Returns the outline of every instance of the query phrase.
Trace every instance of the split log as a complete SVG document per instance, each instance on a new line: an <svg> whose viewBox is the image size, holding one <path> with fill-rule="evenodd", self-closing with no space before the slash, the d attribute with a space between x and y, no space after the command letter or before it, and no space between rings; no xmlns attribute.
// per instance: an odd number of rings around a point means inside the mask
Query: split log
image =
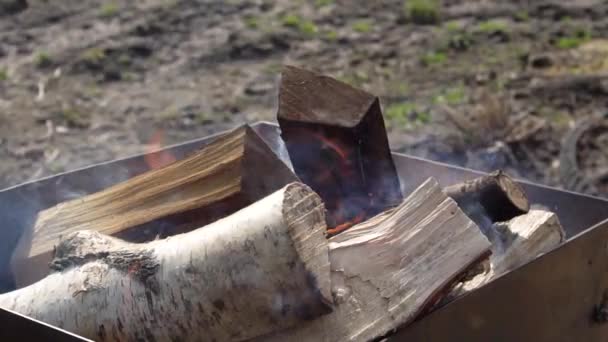
<svg viewBox="0 0 608 342"><path fill-rule="evenodd" d="M507 222L499 223L495 224L497 232L501 232L502 240L502 244L492 248L497 252L494 252L491 257L491 263L495 273L501 274L514 269L520 266L541 254L545 253L562 243L565 238L565 233L555 213L542 210L532 210L528 214L519 216Z"/></svg>
<svg viewBox="0 0 608 342"><path fill-rule="evenodd" d="M228 217L191 232L142 244L135 244L89 231L72 233L58 245L55 258L52 263L55 272L35 284L0 296L0 306L98 341L235 341L248 339L276 330L296 325L328 312L330 302L330 275L323 204L319 197L307 187L299 183L293 183Z"/></svg>
<svg viewBox="0 0 608 342"><path fill-rule="evenodd" d="M523 188L504 172L499 170L471 180L444 188L445 193L456 201L460 207L480 228L493 243L495 234L492 228L493 223L498 222L506 221L528 212L530 208L529 202Z"/></svg>
<svg viewBox="0 0 608 342"><path fill-rule="evenodd" d="M444 192L458 203L460 207L478 226L482 232L490 241L493 245L500 244L501 234L496 231L495 223L509 220L517 216L528 212L530 208L529 201L522 187L500 169L483 176L444 188ZM484 260L466 274L462 280L467 281L490 270L490 260Z"/></svg>
<svg viewBox="0 0 608 342"><path fill-rule="evenodd" d="M490 269L486 272L478 275L469 281L458 284L444 301L446 303L465 293L473 290L489 282L499 276L514 269L551 250L562 243L565 239L565 233L556 215L552 212L541 210L531 210L529 213L516 217L509 221L495 224L494 230L500 234L500 238L492 242L492 254L490 258Z"/></svg>
<svg viewBox="0 0 608 342"><path fill-rule="evenodd" d="M251 128L242 126L224 135L191 156L160 169L147 172L102 191L64 203L40 212L32 229L24 233L13 257L12 265L17 285L24 286L42 278L48 273L48 264L52 258L52 252L60 237L79 230L89 230L119 237L132 242L143 242L185 232L203 226L240 209L298 179Z"/></svg>
<svg viewBox="0 0 608 342"><path fill-rule="evenodd" d="M332 292L335 302L334 310L328 314L290 329L257 339L261 341L366 341L379 339L390 331L411 321L443 292L449 284L470 266L480 259L486 257L490 247L489 242L470 219L460 210L455 202L444 194L436 181L430 178L416 190L398 207L352 227L329 240Z"/></svg>
<svg viewBox="0 0 608 342"><path fill-rule="evenodd" d="M291 66L286 66L283 71L279 94L278 122L281 128L281 136L285 142L294 169L299 178L319 194L326 204L328 226L333 228L332 233L336 233L351 225L364 220L400 203L403 198L401 193L399 179L392 159L380 106L379 99L371 94L329 77Z"/></svg>

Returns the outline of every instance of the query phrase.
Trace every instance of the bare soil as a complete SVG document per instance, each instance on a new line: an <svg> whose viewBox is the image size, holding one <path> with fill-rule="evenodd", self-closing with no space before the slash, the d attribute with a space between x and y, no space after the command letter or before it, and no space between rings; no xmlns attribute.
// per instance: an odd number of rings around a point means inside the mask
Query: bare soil
<svg viewBox="0 0 608 342"><path fill-rule="evenodd" d="M603 118L608 100L608 84L603 76L608 70L608 3L597 0L557 1L484 1L444 0L433 12L440 20L422 23L405 1L329 0L304 1L170 0L116 1L106 0L0 0L0 188L91 164L146 151L151 145L181 142L256 120L275 120L280 65L293 64L326 73L380 96L390 131L391 146L394 150L483 170L504 169L517 176L552 185L599 195L606 193L608 170L608 129ZM597 124L581 128L579 123L590 117L597 118ZM568 144L574 144L568 160Z"/></svg>

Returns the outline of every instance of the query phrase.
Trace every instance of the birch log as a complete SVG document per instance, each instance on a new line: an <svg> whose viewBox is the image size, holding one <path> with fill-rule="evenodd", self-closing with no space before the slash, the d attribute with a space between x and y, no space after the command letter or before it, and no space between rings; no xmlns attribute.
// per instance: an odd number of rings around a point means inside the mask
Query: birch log
<svg viewBox="0 0 608 342"><path fill-rule="evenodd" d="M293 183L230 216L197 230L165 239L142 244L129 243L91 231L73 233L59 244L52 265L56 271L35 284L0 296L0 307L10 309L92 339L102 341L235 341L247 339L297 324L328 312L330 300L330 276L323 203L314 192L300 183Z"/></svg>
<svg viewBox="0 0 608 342"><path fill-rule="evenodd" d="M33 227L25 230L13 255L11 264L16 283L20 287L41 279L48 274L48 264L51 260L53 249L61 237L80 230L89 230L135 242L144 242L185 232L204 226L230 214L276 191L298 179L249 126L242 126L218 137L212 142L190 156L159 169L149 171L99 192L59 204L40 212Z"/></svg>
<svg viewBox="0 0 608 342"><path fill-rule="evenodd" d="M565 233L555 213L542 210L532 210L527 214L518 216L509 221L494 224L494 230L499 233L499 238L493 241L492 252L490 259L490 269L486 272L478 275L468 281L457 284L450 294L444 301L444 304L491 281L501 275L516 268L549 251L562 243L565 238Z"/></svg>
<svg viewBox="0 0 608 342"><path fill-rule="evenodd" d="M455 202L444 194L436 181L430 178L409 196L400 206L353 227L329 240L332 292L336 305L331 313L284 331L256 339L256 341L366 341L379 339L390 331L411 321L444 290L459 275L478 260L486 257L491 244L477 227L458 207Z"/></svg>

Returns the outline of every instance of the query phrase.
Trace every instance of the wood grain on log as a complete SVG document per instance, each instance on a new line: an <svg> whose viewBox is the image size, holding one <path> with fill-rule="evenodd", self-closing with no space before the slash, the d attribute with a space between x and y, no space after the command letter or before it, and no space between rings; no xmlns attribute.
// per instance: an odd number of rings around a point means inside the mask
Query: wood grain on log
<svg viewBox="0 0 608 342"><path fill-rule="evenodd" d="M507 222L496 223L494 230L500 234L500 238L494 241L492 245L492 254L490 258L490 269L485 273L480 274L469 281L458 284L446 299L444 304L463 294L473 290L491 281L497 277L516 268L549 251L561 244L565 239L565 233L556 215L552 212L541 210L532 210L528 213L514 218Z"/></svg>
<svg viewBox="0 0 608 342"><path fill-rule="evenodd" d="M286 66L283 71L279 95L278 122L294 169L299 178L319 194L326 204L328 225L333 228L348 221L352 222L361 221L399 204L403 199L397 174L391 155L379 101L379 99L371 94L329 77L291 66Z"/></svg>
<svg viewBox="0 0 608 342"><path fill-rule="evenodd" d="M363 119L378 100L375 96L330 77L292 66L285 66L283 70L279 98L279 105L278 118L282 120L292 120L306 123L331 124L342 127L353 128L360 124Z"/></svg>
<svg viewBox="0 0 608 342"><path fill-rule="evenodd" d="M469 266L488 253L490 244L472 221L460 210L455 202L444 194L436 181L430 178L409 196L400 206L357 225L329 240L332 290L335 301L335 308L331 313L284 331L257 339L261 341L367 341L380 338L393 329L409 322Z"/></svg>
<svg viewBox="0 0 608 342"><path fill-rule="evenodd" d="M59 244L52 266L56 271L33 285L0 296L0 306L99 341L239 341L302 323L328 312L331 300L328 243L325 236L324 208L320 198L307 187L299 183L293 183L232 215L200 229L183 234L142 244L135 244L89 231L74 232Z"/></svg>
<svg viewBox="0 0 608 342"><path fill-rule="evenodd" d="M39 213L34 227L23 234L13 259L13 268L18 286L26 285L42 278L48 273L48 263L52 258L52 252L60 237L79 230L89 230L116 236L132 242L141 242L185 232L203 226L238 210L298 179L273 153L260 137L249 127L242 126L224 135L191 156L160 169L150 171L102 191L52 207Z"/></svg>
<svg viewBox="0 0 608 342"><path fill-rule="evenodd" d="M542 210L532 210L527 214L516 217L509 221L495 224L497 231L502 232L503 240L502 246L499 245L492 249L497 251L492 255L490 260L495 273L500 274L514 269L520 266L541 254L546 253L563 242L565 238L565 233L555 213Z"/></svg>

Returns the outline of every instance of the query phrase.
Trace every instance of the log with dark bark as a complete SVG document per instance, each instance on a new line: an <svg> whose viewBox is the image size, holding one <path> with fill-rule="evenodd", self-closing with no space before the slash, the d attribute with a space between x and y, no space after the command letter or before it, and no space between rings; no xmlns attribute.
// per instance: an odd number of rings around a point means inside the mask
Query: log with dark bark
<svg viewBox="0 0 608 342"><path fill-rule="evenodd" d="M79 230L89 230L119 237L132 242L142 242L185 232L203 226L240 209L298 179L284 163L280 161L260 137L249 127L243 126L224 135L191 156L160 169L150 171L97 193L57 205L39 213L34 227L23 234L12 263L17 285L22 286L42 278L46 275L54 246L58 243L60 237Z"/></svg>
<svg viewBox="0 0 608 342"><path fill-rule="evenodd" d="M332 233L336 233L354 223L359 222L391 207L398 205L402 199L399 180L390 152L384 123L378 98L366 92L329 77L291 66L286 66L283 71L279 94L278 120L287 149L296 174L322 197L328 210L327 220Z"/></svg>
<svg viewBox="0 0 608 342"><path fill-rule="evenodd" d="M434 302L448 289L450 284L471 266L488 255L490 243L471 220L460 210L455 202L444 194L436 181L430 178L397 207L374 217L367 221L354 226L329 240L329 256L331 271L331 283L335 306L332 312L284 331L261 337L258 341L364 341L377 340L392 330L413 320L425 307Z"/></svg>
<svg viewBox="0 0 608 342"><path fill-rule="evenodd" d="M330 273L323 204L318 196L307 187L299 183L294 183L227 217L205 227L183 234L142 244L133 244L91 231L83 231L70 234L59 244L52 266L56 271L35 284L0 296L0 306L15 311L98 341L240 341L302 323L328 312L331 303Z"/></svg>
<svg viewBox="0 0 608 342"><path fill-rule="evenodd" d="M510 177L502 171L499 170L472 180L450 186L444 189L445 193L456 201L464 212L477 224L492 242L492 224L496 222L506 221L529 211L530 205L523 188Z"/></svg>

